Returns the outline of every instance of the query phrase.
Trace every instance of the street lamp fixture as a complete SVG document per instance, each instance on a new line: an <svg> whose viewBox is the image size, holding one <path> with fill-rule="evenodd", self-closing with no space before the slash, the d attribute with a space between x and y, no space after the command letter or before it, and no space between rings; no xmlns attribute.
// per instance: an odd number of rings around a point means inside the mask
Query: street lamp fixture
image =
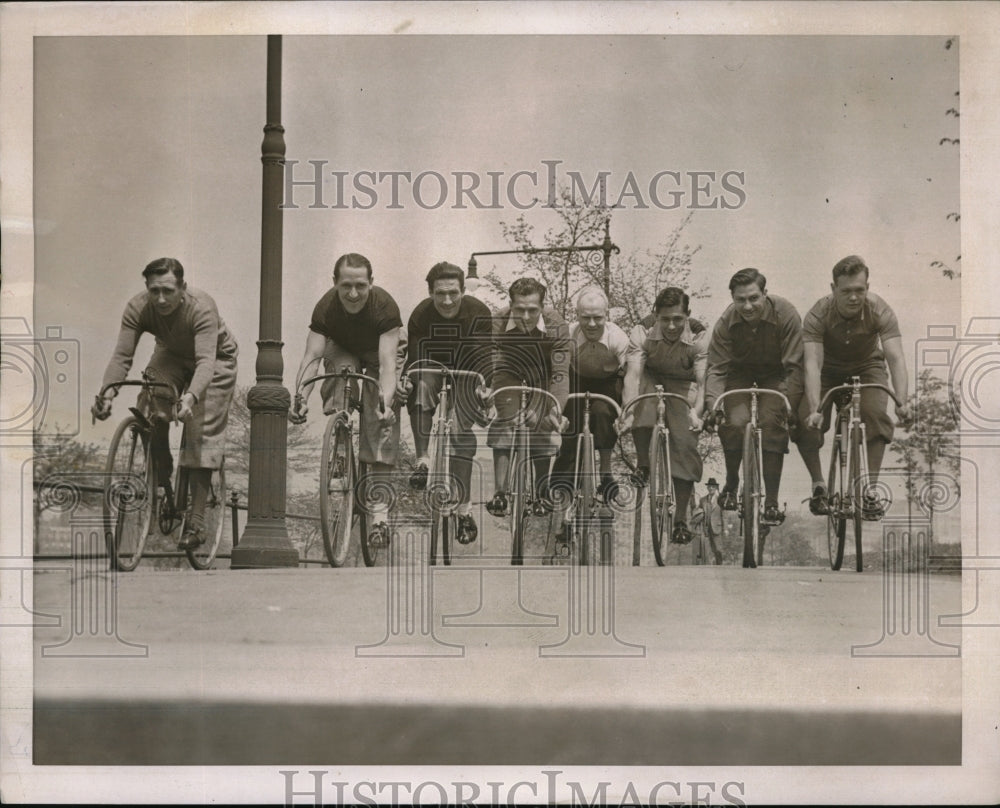
<svg viewBox="0 0 1000 808"><path fill-rule="evenodd" d="M620 248L610 240L610 217L605 222L604 238L600 244L586 245L578 245L563 247L533 247L509 250L491 251L478 251L471 253L467 268L466 283L469 290L473 293L479 286L477 256L493 255L536 254L573 254L586 253L596 256L600 252L603 256L603 287L606 295L610 296L610 255L620 253Z"/></svg>

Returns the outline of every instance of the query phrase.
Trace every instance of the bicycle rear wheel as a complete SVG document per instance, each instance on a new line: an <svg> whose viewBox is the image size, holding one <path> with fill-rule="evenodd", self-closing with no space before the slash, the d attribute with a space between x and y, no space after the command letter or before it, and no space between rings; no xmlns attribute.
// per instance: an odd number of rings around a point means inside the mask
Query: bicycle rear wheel
<svg viewBox="0 0 1000 808"><path fill-rule="evenodd" d="M667 434L658 424L653 431L650 449L649 507L653 550L657 566L666 565L667 547L673 530L674 512L674 493Z"/></svg>
<svg viewBox="0 0 1000 808"><path fill-rule="evenodd" d="M760 478L757 436L752 424L747 424L744 437L742 467L743 482L742 493L742 529L744 541L744 549L742 567L755 569L762 560L763 552L763 544L760 527L761 516L762 482Z"/></svg>
<svg viewBox="0 0 1000 808"><path fill-rule="evenodd" d="M149 434L134 415L130 415L119 424L112 438L106 468L106 478L103 505L104 526L110 569L122 571L133 571L140 561L150 530L156 497L155 469L152 460Z"/></svg>
<svg viewBox="0 0 1000 808"><path fill-rule="evenodd" d="M208 570L212 565L218 552L226 523L226 485L224 468L221 464L219 469L213 470L204 512L204 534L207 541L198 547L186 550L188 561L195 570ZM184 521L187 516L185 512L181 525L181 535L183 535ZM190 480L189 475L184 475L185 480ZM190 503L190 492L187 498Z"/></svg>
<svg viewBox="0 0 1000 808"><path fill-rule="evenodd" d="M846 535L846 519L842 517L844 482L846 475L846 454L843 442L846 436L846 425L838 420L837 430L833 442L828 481L828 503L827 528L828 550L831 568L834 572L840 570L843 560Z"/></svg>
<svg viewBox="0 0 1000 808"><path fill-rule="evenodd" d="M863 492L862 461L861 452L865 451L860 426L856 425L851 428L851 486L853 501L853 515L856 557L856 572L863 572L863 555L862 546L863 524Z"/></svg>
<svg viewBox="0 0 1000 808"><path fill-rule="evenodd" d="M319 490L321 527L324 550L329 564L333 567L343 567L347 557L351 535L360 517L355 506L356 465L350 428L345 422L341 414L329 417L324 435L320 471L320 486Z"/></svg>

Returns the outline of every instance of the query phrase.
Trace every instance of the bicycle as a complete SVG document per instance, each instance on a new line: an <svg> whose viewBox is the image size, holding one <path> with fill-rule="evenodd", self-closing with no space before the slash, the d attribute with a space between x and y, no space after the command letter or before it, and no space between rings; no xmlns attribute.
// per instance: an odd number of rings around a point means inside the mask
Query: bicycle
<svg viewBox="0 0 1000 808"><path fill-rule="evenodd" d="M328 416L324 433L320 466L319 496L321 530L324 549L329 565L336 568L344 566L349 551L351 536L356 529L360 529L360 544L365 565L371 567L380 563L388 546L372 542L367 530L367 513L358 498L358 482L366 477L367 465L358 461L354 443L354 427L351 414L361 410L361 397L351 395L355 387L348 382L355 379L375 386L376 391L380 390L379 381L366 375L354 372L346 365L336 372L317 375L301 382L295 395L293 412L298 413L304 401L301 390L308 385L331 378L344 380L343 405ZM380 412L384 410L379 396Z"/></svg>
<svg viewBox="0 0 1000 808"><path fill-rule="evenodd" d="M480 388L485 387L485 378L478 372L451 369L433 360L419 360L402 374L412 378L412 374L435 374L442 377L442 385L438 395L438 403L428 445L430 463L428 468L427 487L428 500L433 514L429 561L429 565L435 565L439 546L444 565L451 565L451 543L458 531L458 520L456 508L459 500L451 471L451 441L454 428L455 408L453 393L455 378L461 376L477 379ZM434 367L417 367L430 364Z"/></svg>
<svg viewBox="0 0 1000 808"><path fill-rule="evenodd" d="M738 500L738 511L744 543L742 566L747 569L763 565L763 552L765 539L770 527L761 524L764 507L763 462L761 443L761 429L758 422L758 397L763 394L778 396L784 405L787 413L791 414L791 406L786 396L778 391L757 387L755 383L751 388L730 389L718 397L713 409L719 422L725 417L721 404L728 395L749 394L751 399L750 418L744 430L741 482L741 488Z"/></svg>
<svg viewBox="0 0 1000 808"><path fill-rule="evenodd" d="M567 504L562 518L564 530L568 531L566 541L556 541L553 556L570 559L572 563L581 565L608 564L611 559L611 549L602 537L603 531L594 528L598 525L598 519L605 504L602 496L598 494L598 474L595 468L593 435L590 428L591 401L601 401L611 406L619 418L622 411L617 402L605 395L586 392L569 394L567 401L584 400L581 430L577 436L571 488L567 493Z"/></svg>
<svg viewBox="0 0 1000 808"><path fill-rule="evenodd" d="M509 498L508 513L512 538L511 565L523 565L524 539L527 523L527 517L538 510L544 510L535 488L534 469L530 452L530 431L527 426L528 397L532 394L541 394L551 400L557 410L563 410L557 399L548 390L522 385L500 387L492 392L489 398L494 399L499 394L506 392L520 392L520 405L515 420L513 441L503 490L507 492Z"/></svg>
<svg viewBox="0 0 1000 808"><path fill-rule="evenodd" d="M650 472L648 482L648 500L652 542L655 560L658 566L666 566L666 547L672 535L675 515L675 498L669 444L669 430L666 423L666 398L672 398L682 401L690 410L690 403L686 397L678 394L664 392L662 385L655 385L655 392L637 396L624 405L621 416L642 400L657 398L657 415L649 446ZM638 553L634 553L633 564L638 566ZM636 513L636 523L641 522Z"/></svg>
<svg viewBox="0 0 1000 808"><path fill-rule="evenodd" d="M172 385L155 381L151 375L144 372L141 380L128 380L107 385L97 395L100 400L108 390L129 386L141 386L140 404L129 408L131 414L120 422L112 438L107 462L103 503L105 534L111 570L133 571L141 560L152 526L154 512L160 533L169 537L179 526L182 534L188 517L189 487L188 469L177 464L172 489L170 480L161 481L164 493L160 495L152 438L155 424L162 418L152 407L152 392L161 387L170 393L171 408L175 410L178 396ZM209 570L217 555L225 525L225 468L221 464L219 469L213 471L204 513L204 531L207 541L198 547L185 549L185 554L191 566L199 570Z"/></svg>
<svg viewBox="0 0 1000 808"><path fill-rule="evenodd" d="M828 551L832 570L837 571L842 567L848 522L852 520L854 525L857 573L863 571L862 540L865 495L871 495L865 426L860 417L861 389L874 388L887 392L898 405L902 406L893 391L884 385L876 383L862 383L860 377L854 376L848 384L843 384L828 390L817 412L823 413L836 394L837 410L836 427L828 477L828 504L827 527ZM889 503L876 499L883 513Z"/></svg>

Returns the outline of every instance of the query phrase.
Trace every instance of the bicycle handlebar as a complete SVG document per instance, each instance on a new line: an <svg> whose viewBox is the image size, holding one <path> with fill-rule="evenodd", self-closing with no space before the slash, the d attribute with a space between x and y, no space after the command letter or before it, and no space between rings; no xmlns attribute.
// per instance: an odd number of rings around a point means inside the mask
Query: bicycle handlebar
<svg viewBox="0 0 1000 808"><path fill-rule="evenodd" d="M824 412L830 400L835 393L859 390L867 388L876 388L885 391L899 407L905 406L900 401L893 391L883 384L875 383L861 383L857 384L843 384L828 390L816 412Z"/></svg>
<svg viewBox="0 0 1000 808"><path fill-rule="evenodd" d="M442 376L473 377L479 381L480 386L485 386L485 379L481 373L474 371L452 369L442 365L439 367L418 367L412 366L402 373L408 376L413 373L424 373L437 374ZM419 360L422 362L431 362L434 360ZM441 363L433 363L437 365Z"/></svg>
<svg viewBox="0 0 1000 808"><path fill-rule="evenodd" d="M102 398L109 389L116 389L126 386L140 386L144 388L152 388L161 387L165 388L172 394L172 398L176 401L179 397L176 389L173 385L166 382L161 382L143 379L141 380L133 379L119 382L110 383L102 387L97 397Z"/></svg>
<svg viewBox="0 0 1000 808"><path fill-rule="evenodd" d="M377 391L380 389L380 381L367 375L351 371L346 367L339 371L332 373L327 373L318 375L303 381L298 387L295 394L295 399L301 400L301 392L303 388L316 382L330 378L349 379L357 379L375 385ZM384 414L385 410L385 406L381 396L378 396L379 406L379 411Z"/></svg>
<svg viewBox="0 0 1000 808"><path fill-rule="evenodd" d="M609 397L602 394L590 393L573 393L568 396L567 400L574 400L587 399L601 401L610 405L615 411L617 417L620 417L623 411L621 406L615 401Z"/></svg>
<svg viewBox="0 0 1000 808"><path fill-rule="evenodd" d="M493 400L499 394L503 392L515 391L529 393L539 393L548 397L552 401L554 406L561 412L562 407L554 395L548 391L540 388L518 385L520 386L505 386L492 391L488 398Z"/></svg>
<svg viewBox="0 0 1000 808"><path fill-rule="evenodd" d="M621 407L621 414L622 416L633 406L643 400L652 399L668 398L668 397L677 399L683 402L690 409L691 405L687 398L678 394L670 393L661 391L652 393L644 394L635 397Z"/></svg>
<svg viewBox="0 0 1000 808"><path fill-rule="evenodd" d="M717 398L713 406L713 411L721 411L721 403L727 396L739 394L769 394L779 396L785 406L788 413L792 414L792 408L786 396L779 391L763 388L753 387L751 388L739 388L726 391Z"/></svg>
<svg viewBox="0 0 1000 808"><path fill-rule="evenodd" d="M352 371L343 370L337 372L318 375L304 381L300 384L296 392L297 395L301 393L302 388L313 383L330 378L343 378L341 379L353 378L368 382L378 387L380 384L379 380L361 373L357 373Z"/></svg>

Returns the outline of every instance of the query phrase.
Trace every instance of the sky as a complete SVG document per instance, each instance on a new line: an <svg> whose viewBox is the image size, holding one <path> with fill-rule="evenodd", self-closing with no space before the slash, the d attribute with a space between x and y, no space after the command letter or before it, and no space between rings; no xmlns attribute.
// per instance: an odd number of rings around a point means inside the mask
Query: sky
<svg viewBox="0 0 1000 808"><path fill-rule="evenodd" d="M740 267L755 266L767 275L769 290L788 299L803 313L828 290L830 268L845 254L860 253L872 269L871 287L896 309L908 354L929 325L960 322L960 287L928 266L960 254L958 227L945 217L959 208L959 152L939 140L958 136L958 121L944 112L957 104L958 52L938 36L284 36L282 122L295 180L310 179L309 161L321 161L326 178L321 209L310 186L295 189L296 209L284 212L283 329L286 386L293 385L313 305L330 284L333 261L344 252L362 252L373 262L375 281L395 295L405 318L427 291L422 276L441 259L465 266L472 251L508 248L499 225L523 214L539 233L558 223L555 212L544 208L547 161L556 161L560 181L576 170L589 186L606 170L612 198L635 176L646 208L629 196L612 219L612 239L628 254L657 249L699 199L687 184L679 210L662 210L652 203L648 183L660 172L715 172L709 191L734 207L696 210L683 240L698 247L690 281L712 290L694 312L712 323L728 303L727 278ZM259 310L261 143L265 112L266 38L237 36L115 37L42 37L35 39L34 106L35 328L59 324L65 337L80 341L82 405L97 392L127 298L142 289L141 268L153 258L172 255L184 264L190 284L208 291L242 346L239 383L253 385ZM426 176L419 201L405 180L394 208L388 182L376 183L377 201L366 209L338 209L334 171L344 172L348 194L360 172L435 172L453 183L452 172L472 172L486 189L490 172L502 172L499 209L457 208L453 186L441 204L435 174ZM480 273L494 266L513 280L518 268L514 259L480 259ZM112 427L85 419L81 438L101 440ZM719 177L738 171L741 194L722 194ZM538 172L537 192L524 175L510 197L505 184L518 171ZM542 201L530 210L519 210L535 193ZM152 347L148 336L135 365ZM363 206L372 196L354 193Z"/></svg>

